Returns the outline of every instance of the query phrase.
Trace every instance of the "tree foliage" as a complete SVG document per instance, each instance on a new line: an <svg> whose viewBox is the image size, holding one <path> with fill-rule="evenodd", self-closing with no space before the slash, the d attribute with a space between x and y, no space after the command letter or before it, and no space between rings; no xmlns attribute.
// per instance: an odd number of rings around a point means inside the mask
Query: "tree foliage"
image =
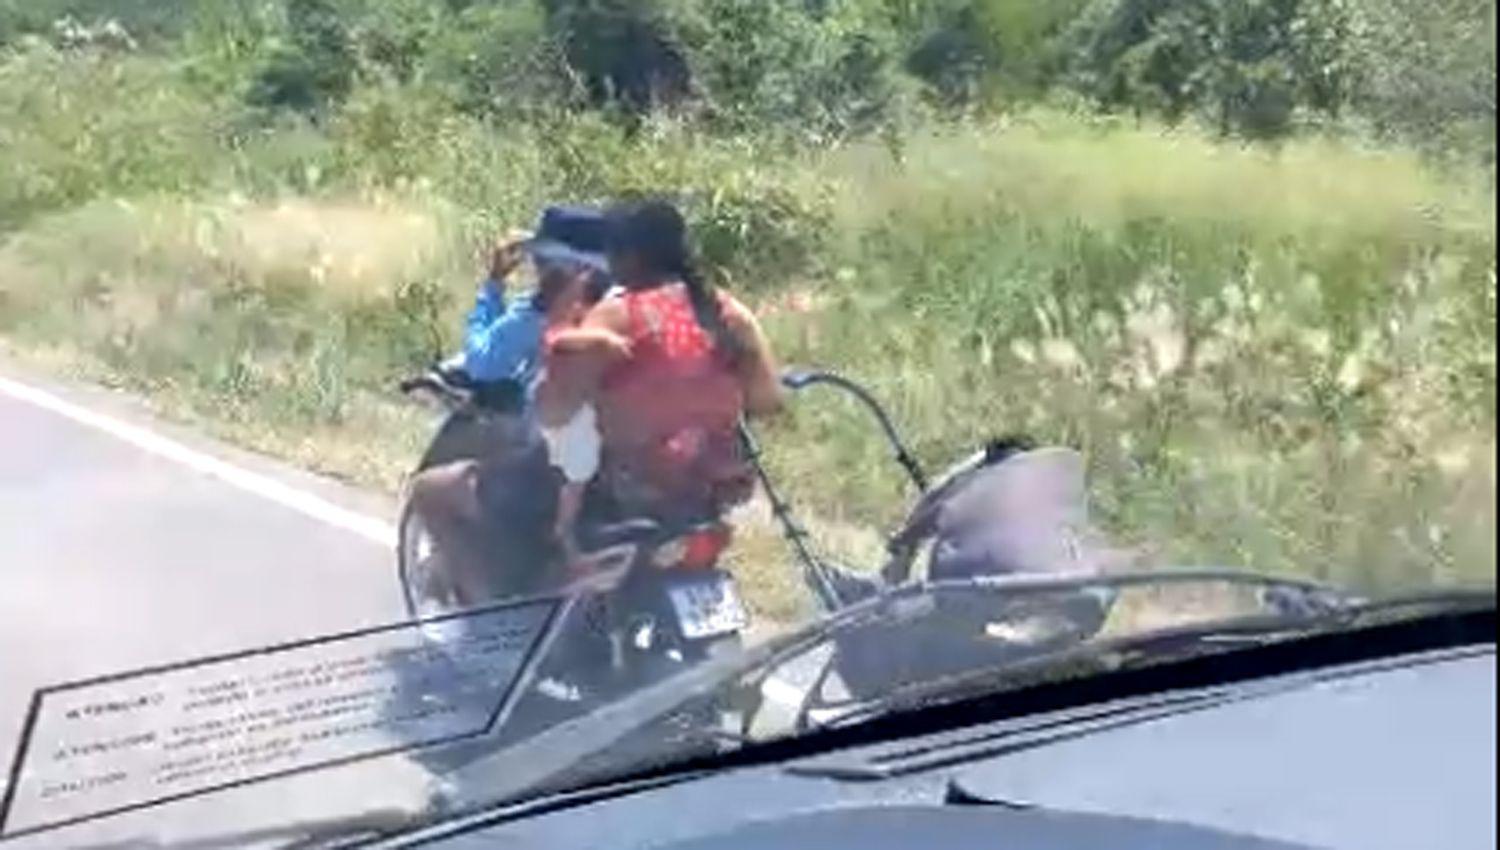
<svg viewBox="0 0 1500 850"><path fill-rule="evenodd" d="M682 103L691 93L691 70L665 9L647 0L542 0L549 24L571 68L578 73L591 102L596 106L616 104L638 113Z"/></svg>
<svg viewBox="0 0 1500 850"><path fill-rule="evenodd" d="M332 0L286 0L287 40L273 49L247 95L251 103L259 106L282 107L312 113L342 101L352 88L356 65L354 44L349 31Z"/></svg>
<svg viewBox="0 0 1500 850"><path fill-rule="evenodd" d="M1223 133L1258 139L1280 137L1306 124L1355 123L1433 147L1480 149L1493 159L1495 110L1495 0L180 0L0 0L0 46L32 33L61 46L139 45L149 50L208 32L254 62L240 89L249 105L325 118L363 84L421 84L470 112L505 120L557 110L594 109L635 119L660 111L687 117L719 132L770 131L825 142L898 124L923 92L938 109L963 112L991 109L1068 90L1103 110L1205 122Z"/></svg>
<svg viewBox="0 0 1500 850"><path fill-rule="evenodd" d="M1194 114L1207 118L1224 133L1239 132L1252 137L1273 137L1286 133L1300 107L1335 114L1346 101L1355 69L1347 38L1340 36L1350 25L1339 0L1097 0L1070 29L1069 82L1107 106L1156 112L1174 120Z"/></svg>
<svg viewBox="0 0 1500 850"><path fill-rule="evenodd" d="M1357 35L1366 61L1365 84L1356 96L1356 107L1384 131L1436 148L1478 149L1492 166L1495 154L1496 98L1496 5L1494 0L1387 0L1364 7L1364 25Z"/></svg>

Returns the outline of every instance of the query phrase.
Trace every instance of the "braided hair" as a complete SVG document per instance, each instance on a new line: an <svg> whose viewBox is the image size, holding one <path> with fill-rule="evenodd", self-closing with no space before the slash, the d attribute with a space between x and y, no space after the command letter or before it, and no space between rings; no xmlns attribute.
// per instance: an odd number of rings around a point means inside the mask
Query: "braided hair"
<svg viewBox="0 0 1500 850"><path fill-rule="evenodd" d="M675 206L664 200L649 200L615 207L610 214L610 254L634 254L639 258L648 276L680 280L686 288L698 324L713 340L720 353L733 363L738 361L743 352L739 338L730 329L715 289L701 274L688 244L686 223Z"/></svg>

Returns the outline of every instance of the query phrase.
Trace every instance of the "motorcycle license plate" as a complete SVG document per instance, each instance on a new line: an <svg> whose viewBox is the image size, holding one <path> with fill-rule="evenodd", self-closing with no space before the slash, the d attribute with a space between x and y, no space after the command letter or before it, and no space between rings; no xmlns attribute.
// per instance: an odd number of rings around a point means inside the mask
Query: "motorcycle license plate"
<svg viewBox="0 0 1500 850"><path fill-rule="evenodd" d="M722 573L704 579L681 583L667 588L683 637L696 639L740 631L748 624L748 618L732 578Z"/></svg>

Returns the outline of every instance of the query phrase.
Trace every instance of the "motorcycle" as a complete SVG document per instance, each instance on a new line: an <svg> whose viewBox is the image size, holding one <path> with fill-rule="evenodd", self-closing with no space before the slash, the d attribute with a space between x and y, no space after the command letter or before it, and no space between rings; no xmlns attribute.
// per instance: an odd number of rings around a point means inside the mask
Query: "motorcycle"
<svg viewBox="0 0 1500 850"><path fill-rule="evenodd" d="M749 428L740 428L746 455L817 604L827 615L897 591L910 582L951 580L949 542L936 531L946 510L965 499L975 482L1000 480L1012 497L1009 517L995 516L992 525L1008 528L1006 573L1083 574L1099 569L1101 547L1077 535L1086 516L1082 458L1066 448L1034 448L1022 440L994 440L930 480L879 402L860 384L829 372L789 370L781 381L793 394L824 386L850 395L871 413L918 497L902 527L888 539L888 559L872 571L839 564L820 553L762 463L760 447ZM549 668L589 682L597 692L617 692L658 678L739 645L749 620L733 577L717 566L731 534L721 519L675 528L639 519L607 525L583 526L578 533L591 569L587 583L573 588L572 622L590 627L567 629ZM1017 620L1014 610L1001 617L993 599L979 603L954 596L950 619L977 637L960 646L940 635L929 645L904 645L898 653L886 642L865 637L840 648L839 665L850 690L873 693L886 687L904 654L966 656L974 652L1013 651L1018 642L1037 647L1097 632L1113 606L1113 595L1087 593L1003 603L1034 608L1040 639L996 635L992 620ZM409 395L424 391L442 400L446 416L418 469L477 454L488 429L519 411L519 389L475 385L457 370L436 369L402 386ZM431 579L431 547L418 517L407 507L402 514L398 563L410 614L418 618L446 611ZM925 554L925 577L915 575Z"/></svg>
<svg viewBox="0 0 1500 850"><path fill-rule="evenodd" d="M554 578L553 589L571 600L543 676L575 692L565 698L578 701L583 695L601 699L671 674L674 670L738 648L750 619L733 576L719 567L719 558L732 540L732 528L720 518L669 525L645 518L598 522L581 518L577 534L581 557L574 571L582 577L569 581L560 563L547 566ZM442 420L408 481L421 471L455 461L481 458L487 445L509 438L524 425L522 389L513 382L475 382L459 367L440 364L400 384L401 393L437 404ZM419 513L412 508L408 487L398 522L397 570L408 615L419 621L452 612L458 607L444 580L439 554Z"/></svg>

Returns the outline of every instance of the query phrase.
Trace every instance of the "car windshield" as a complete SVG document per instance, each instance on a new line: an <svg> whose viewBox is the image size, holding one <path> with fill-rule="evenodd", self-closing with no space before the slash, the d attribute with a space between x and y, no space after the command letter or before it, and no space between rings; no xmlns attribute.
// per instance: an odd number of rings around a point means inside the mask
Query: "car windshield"
<svg viewBox="0 0 1500 850"><path fill-rule="evenodd" d="M1496 565L1494 4L1369 0L1202 4L1191 0L711 0L611 3L588 0L0 0L0 846L308 846L395 836L500 805L522 807L799 738L808 743L961 699L1493 604Z"/></svg>

